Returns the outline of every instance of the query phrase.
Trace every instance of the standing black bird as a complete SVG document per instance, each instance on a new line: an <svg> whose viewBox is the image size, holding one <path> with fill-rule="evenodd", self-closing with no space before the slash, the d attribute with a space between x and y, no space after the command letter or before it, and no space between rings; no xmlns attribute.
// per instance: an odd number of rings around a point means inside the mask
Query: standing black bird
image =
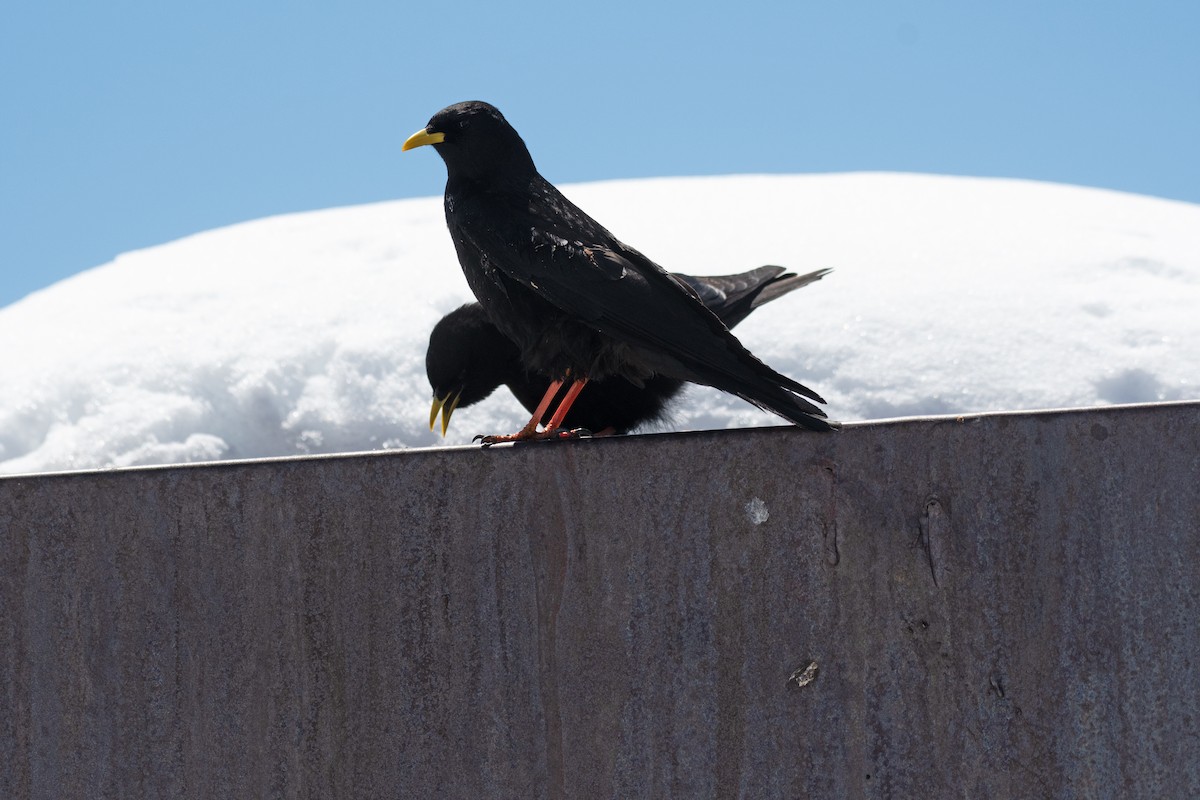
<svg viewBox="0 0 1200 800"><path fill-rule="evenodd" d="M814 391L766 366L748 351L690 289L648 258L620 241L561 194L538 173L523 141L496 108L486 103L474 101L449 106L433 116L427 126L405 141L402 150L432 144L447 166L445 205L447 224L468 283L493 324L519 348L524 366L553 380L531 421L515 435L482 437L484 443L559 436L564 416L588 380L619 376L637 385L657 374L717 387L805 427L824 431L833 429L824 412L808 401L825 402ZM542 433L536 427L564 380L570 379L569 390Z"/></svg>
<svg viewBox="0 0 1200 800"><path fill-rule="evenodd" d="M497 330L478 303L468 303L446 315L432 329L426 356L426 371L434 394L429 427L434 428L440 411L444 436L454 411L482 401L503 383L531 414L542 400L548 379L524 368L517 346ZM639 387L618 376L590 381L586 392L581 393L564 418L563 427L618 434L661 419L669 402L682 390L684 381L656 374ZM677 273L673 276L690 286L727 327L732 328L758 307L817 280L831 271L824 269L798 276L777 266L766 266L736 275L695 277ZM543 414L543 424L550 418Z"/></svg>

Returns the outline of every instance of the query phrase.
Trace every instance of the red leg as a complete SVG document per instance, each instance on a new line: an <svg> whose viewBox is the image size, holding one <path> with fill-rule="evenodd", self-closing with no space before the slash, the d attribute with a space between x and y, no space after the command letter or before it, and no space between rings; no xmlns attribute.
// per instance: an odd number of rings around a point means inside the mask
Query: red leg
<svg viewBox="0 0 1200 800"><path fill-rule="evenodd" d="M548 433L552 433L560 428L571 406L588 381L587 377L575 380L568 390L562 401L546 426L545 431Z"/></svg>
<svg viewBox="0 0 1200 800"><path fill-rule="evenodd" d="M549 386L533 415L530 421L520 430L516 434L506 435L485 436L481 435L474 437L479 440L485 445L508 441L519 441L533 438L537 433L537 428L562 384L562 380L554 380Z"/></svg>
<svg viewBox="0 0 1200 800"><path fill-rule="evenodd" d="M554 380L549 386L538 406L534 412L531 422L531 429L536 429L549 407L553 399L564 382L560 380Z"/></svg>
<svg viewBox="0 0 1200 800"><path fill-rule="evenodd" d="M510 435L480 436L475 437L486 446L496 443L537 439L560 438L558 431L569 409L589 379L583 378L574 381L544 429L540 432L536 429L562 384L562 380L552 382L529 423L517 433Z"/></svg>

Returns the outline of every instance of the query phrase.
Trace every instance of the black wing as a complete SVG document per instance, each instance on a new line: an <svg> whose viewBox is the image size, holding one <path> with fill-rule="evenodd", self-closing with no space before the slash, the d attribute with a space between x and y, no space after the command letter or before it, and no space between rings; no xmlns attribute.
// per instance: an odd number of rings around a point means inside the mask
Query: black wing
<svg viewBox="0 0 1200 800"><path fill-rule="evenodd" d="M820 279L832 270L824 269L801 275L786 273L784 267L768 265L746 272L732 275L696 277L680 273L673 273L674 277L683 283L700 298L704 305L716 314L731 329L743 321L755 308Z"/></svg>
<svg viewBox="0 0 1200 800"><path fill-rule="evenodd" d="M814 391L766 366L749 352L696 296L657 264L619 241L544 180L539 182L529 199L502 193L475 193L456 199L452 235L463 238L479 255L485 273L496 270L572 317L585 321L604 333L637 348L653 371L720 388L802 425L828 430L829 424L813 417L825 417L824 412L797 395L824 402ZM471 220L505 220L502 225L470 224Z"/></svg>

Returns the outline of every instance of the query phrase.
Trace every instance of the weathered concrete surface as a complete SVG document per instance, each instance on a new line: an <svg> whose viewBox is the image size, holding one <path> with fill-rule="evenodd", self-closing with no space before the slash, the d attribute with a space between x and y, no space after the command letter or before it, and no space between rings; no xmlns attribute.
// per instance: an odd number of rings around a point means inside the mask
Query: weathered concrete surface
<svg viewBox="0 0 1200 800"><path fill-rule="evenodd" d="M0 797L414 797L747 797L1196 797L1200 789L1200 403L851 426L835 437L782 429L641 437L482 451L466 449L5 479L0 491ZM818 674L807 686L788 678L814 661Z"/></svg>

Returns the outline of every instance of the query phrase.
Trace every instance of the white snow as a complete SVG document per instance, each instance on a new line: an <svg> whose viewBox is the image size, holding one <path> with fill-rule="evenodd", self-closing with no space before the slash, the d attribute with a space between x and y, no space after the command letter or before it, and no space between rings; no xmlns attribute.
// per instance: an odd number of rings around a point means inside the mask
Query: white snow
<svg viewBox="0 0 1200 800"><path fill-rule="evenodd" d="M832 266L832 275L759 310L736 331L762 359L825 395L831 417L845 421L901 416L1200 398L1200 206L1108 191L1024 181L865 173L639 180L567 186L565 192L617 235L671 270L700 274L730 273L774 262L800 272ZM439 197L275 217L220 229L123 256L0 309L0 473L14 473L467 443L474 434L515 430L528 416L503 388L479 406L457 411L446 441L428 431L430 391L422 368L428 332L440 315L471 299L444 225ZM676 410L672 427L681 429L782 424L780 420L713 389L692 387Z"/></svg>

